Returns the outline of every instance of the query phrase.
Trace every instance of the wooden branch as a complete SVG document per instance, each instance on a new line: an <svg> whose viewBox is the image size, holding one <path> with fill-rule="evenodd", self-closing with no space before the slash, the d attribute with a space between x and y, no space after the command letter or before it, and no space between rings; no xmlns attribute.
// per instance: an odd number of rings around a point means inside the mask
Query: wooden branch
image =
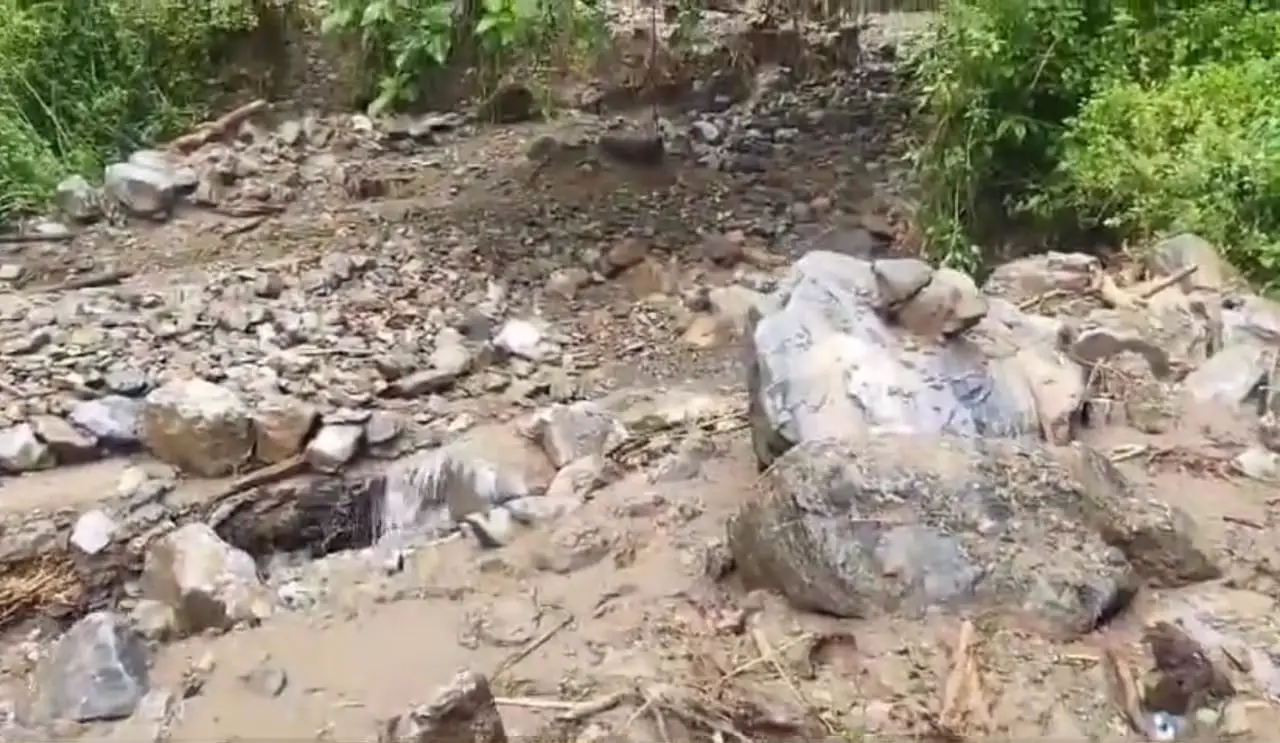
<svg viewBox="0 0 1280 743"><path fill-rule="evenodd" d="M172 141L164 148L170 151L184 154L199 148L212 141L224 138L231 129L239 125L245 120L265 108L268 103L262 99L257 99L235 109L212 122L207 122L195 130Z"/></svg>

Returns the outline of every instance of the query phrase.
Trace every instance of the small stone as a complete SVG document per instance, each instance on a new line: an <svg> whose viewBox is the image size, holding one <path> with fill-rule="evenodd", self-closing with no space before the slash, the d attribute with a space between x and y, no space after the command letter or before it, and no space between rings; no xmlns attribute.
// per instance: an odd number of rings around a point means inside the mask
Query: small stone
<svg viewBox="0 0 1280 743"><path fill-rule="evenodd" d="M645 242L633 237L624 237L612 246L604 256L600 269L601 274L608 278L612 278L620 274L627 269L638 264L645 259L649 252L649 247Z"/></svg>
<svg viewBox="0 0 1280 743"><path fill-rule="evenodd" d="M1242 737L1252 732L1252 726L1248 706L1248 701L1243 699L1233 699L1226 702L1223 707L1221 716L1218 722L1218 732L1227 737Z"/></svg>
<svg viewBox="0 0 1280 743"><path fill-rule="evenodd" d="M0 430L0 469L14 474L50 468L55 465L54 457L48 446L39 440L30 424L25 423Z"/></svg>
<svg viewBox="0 0 1280 743"><path fill-rule="evenodd" d="M253 417L256 458L263 463L270 464L282 461L302 451L319 418L318 410L312 405L290 396L276 395L268 398L258 405Z"/></svg>
<svg viewBox="0 0 1280 743"><path fill-rule="evenodd" d="M449 684L438 692L431 703L409 710L382 723L379 739L385 743L426 743L430 741L448 741L452 743L507 743L507 735L487 678L475 672L464 671L457 674Z"/></svg>
<svg viewBox="0 0 1280 743"><path fill-rule="evenodd" d="M51 415L38 415L30 417L30 423L37 436L46 443L59 464L75 464L98 459L98 454L96 437L77 429L60 417Z"/></svg>
<svg viewBox="0 0 1280 743"><path fill-rule="evenodd" d="M555 296L567 301L574 299L579 291L590 282L591 277L589 272L582 268L573 267L555 270L547 281L544 291L550 295Z"/></svg>
<svg viewBox="0 0 1280 743"><path fill-rule="evenodd" d="M90 223L102 217L101 201L95 189L81 175L72 175L58 183L55 193L54 200L58 210L70 220L81 223Z"/></svg>
<svg viewBox="0 0 1280 743"><path fill-rule="evenodd" d="M250 689L256 693L269 697L278 697L284 690L288 683L288 676L284 670L264 661L240 677L241 681Z"/></svg>
<svg viewBox="0 0 1280 743"><path fill-rule="evenodd" d="M134 627L144 638L154 641L164 641L176 638L178 634L178 623L177 614L171 606L161 601L143 598L138 600L130 612L130 619Z"/></svg>
<svg viewBox="0 0 1280 743"><path fill-rule="evenodd" d="M81 515L77 520L73 528L69 541L87 555L96 555L110 544L116 528L114 521L103 511L99 509L94 509Z"/></svg>
<svg viewBox="0 0 1280 743"><path fill-rule="evenodd" d="M1260 446L1250 446L1232 460L1233 466L1240 472L1250 478L1264 482L1277 482L1280 478L1280 455Z"/></svg>
<svg viewBox="0 0 1280 743"><path fill-rule="evenodd" d="M700 252L705 258L718 265L731 267L739 262L743 256L743 236L739 233L731 236L717 233L703 237L700 247Z"/></svg>
<svg viewBox="0 0 1280 743"><path fill-rule="evenodd" d="M308 463L319 472L336 473L356 456L364 433L363 426L347 424L324 425L307 446L305 451Z"/></svg>
<svg viewBox="0 0 1280 743"><path fill-rule="evenodd" d="M530 422L530 432L539 442L554 465L559 468L586 457L604 455L629 435L626 427L616 418L597 404L589 401L555 405L539 411Z"/></svg>
<svg viewBox="0 0 1280 743"><path fill-rule="evenodd" d="M118 395L110 395L97 399L78 402L72 409L69 418L72 423L97 437L102 444L122 449L134 448L139 442L140 421L143 405L142 401Z"/></svg>
<svg viewBox="0 0 1280 743"><path fill-rule="evenodd" d="M177 184L171 173L131 163L116 163L105 168L104 189L107 195L118 203L130 213L138 216L155 217L169 214L177 202Z"/></svg>
<svg viewBox="0 0 1280 743"><path fill-rule="evenodd" d="M90 614L79 621L58 641L49 657L42 662L37 672L36 708L41 719L85 722L123 719L131 715L149 688L149 660L145 643L119 616L101 611Z"/></svg>
<svg viewBox="0 0 1280 743"><path fill-rule="evenodd" d="M869 264L875 277L879 294L877 309L891 312L921 292L931 281L934 271L930 265L918 259L889 259L873 261Z"/></svg>
<svg viewBox="0 0 1280 743"><path fill-rule="evenodd" d="M134 397L144 394L148 388L148 381L144 373L136 369L120 369L109 372L104 380L106 388L117 394Z"/></svg>
<svg viewBox="0 0 1280 743"><path fill-rule="evenodd" d="M274 299L279 297L283 293L285 286L282 278L277 272L264 272L258 274L254 280L253 289L256 296L267 299Z"/></svg>
<svg viewBox="0 0 1280 743"><path fill-rule="evenodd" d="M546 341L542 330L532 323L524 320L513 319L505 323L493 340L495 346L510 355L532 361L547 360L554 352Z"/></svg>
<svg viewBox="0 0 1280 743"><path fill-rule="evenodd" d="M369 445L374 446L385 444L397 438L405 430L405 420L399 415L388 411L378 410L372 413L369 419L365 424L365 439Z"/></svg>

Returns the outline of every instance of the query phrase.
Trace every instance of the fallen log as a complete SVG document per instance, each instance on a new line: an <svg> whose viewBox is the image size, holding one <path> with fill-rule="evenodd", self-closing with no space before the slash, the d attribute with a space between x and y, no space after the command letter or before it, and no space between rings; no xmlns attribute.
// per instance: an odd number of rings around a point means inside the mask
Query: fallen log
<svg viewBox="0 0 1280 743"><path fill-rule="evenodd" d="M88 556L70 543L71 532L81 512L75 508L13 516L0 529L0 632L42 616L66 625L92 611L113 608L124 595L125 586L139 576L150 541L185 523L206 522L231 544L262 560L277 552L307 552L313 557L370 544L375 536L375 522L383 492L383 478L371 467L361 467L340 475L305 474L243 490L229 488L203 498L183 499L180 492L159 499L153 496L109 499L94 505L108 513L117 527L110 546L98 553Z"/></svg>
<svg viewBox="0 0 1280 743"><path fill-rule="evenodd" d="M262 99L256 99L233 110L215 120L201 125L191 132L173 140L164 148L172 152L185 154L197 149L213 141L227 137L232 129L256 113L266 108L267 102Z"/></svg>

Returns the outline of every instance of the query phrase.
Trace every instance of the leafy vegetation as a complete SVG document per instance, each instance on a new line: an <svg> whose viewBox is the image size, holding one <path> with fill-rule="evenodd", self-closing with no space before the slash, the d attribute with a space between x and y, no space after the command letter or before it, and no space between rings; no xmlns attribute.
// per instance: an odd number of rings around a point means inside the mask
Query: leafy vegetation
<svg viewBox="0 0 1280 743"><path fill-rule="evenodd" d="M182 0L0 0L0 217L44 205L59 179L73 173L95 176L107 161L143 144L171 135L206 113L200 108L221 68L217 53L224 39L253 27L257 17L245 0L207 0L198 4Z"/></svg>
<svg viewBox="0 0 1280 743"><path fill-rule="evenodd" d="M935 255L949 262L978 269L998 245L999 235L1013 225L1063 239L1102 227L1121 238L1182 229L1195 231L1223 246L1240 267L1266 283L1280 279L1280 81L1280 12L1242 0L1120 0L949 0L934 32L913 58L928 126L918 153L926 236Z"/></svg>
<svg viewBox="0 0 1280 743"><path fill-rule="evenodd" d="M481 87L494 85L501 76L517 69L534 75L553 63L572 64L585 58L604 39L605 27L600 4L583 0L473 0L464 3L451 0L336 0L322 27L329 33L357 35L376 76L377 94L369 108L374 113L413 104L438 76L450 69L468 68L479 72Z"/></svg>

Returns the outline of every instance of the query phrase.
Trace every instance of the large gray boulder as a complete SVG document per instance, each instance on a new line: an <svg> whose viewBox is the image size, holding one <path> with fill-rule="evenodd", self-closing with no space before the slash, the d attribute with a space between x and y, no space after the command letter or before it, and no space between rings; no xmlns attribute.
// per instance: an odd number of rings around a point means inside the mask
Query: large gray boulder
<svg viewBox="0 0 1280 743"><path fill-rule="evenodd" d="M1084 448L1051 449L1037 442L928 434L876 433L857 437L805 442L782 455L760 479L755 496L730 523L728 537L735 563L746 584L779 592L798 608L845 617L864 618L891 614L913 616L937 609L981 608L997 610L1030 622L1030 626L1058 637L1085 633L1126 605L1142 581L1171 587L1219 575L1184 513L1136 493L1105 457Z"/></svg>
<svg viewBox="0 0 1280 743"><path fill-rule="evenodd" d="M869 261L831 252L815 251L802 256L779 285L776 310L753 316L747 339L747 363L753 443L762 468L793 445L806 441L859 434L866 430L908 431L966 436L1039 437L1042 431L1033 384L1012 359L1018 348L1009 345L1007 359L995 360L970 331L996 321L985 316L989 305L967 278L950 271L935 271L917 260ZM930 289L944 279L947 286Z"/></svg>

